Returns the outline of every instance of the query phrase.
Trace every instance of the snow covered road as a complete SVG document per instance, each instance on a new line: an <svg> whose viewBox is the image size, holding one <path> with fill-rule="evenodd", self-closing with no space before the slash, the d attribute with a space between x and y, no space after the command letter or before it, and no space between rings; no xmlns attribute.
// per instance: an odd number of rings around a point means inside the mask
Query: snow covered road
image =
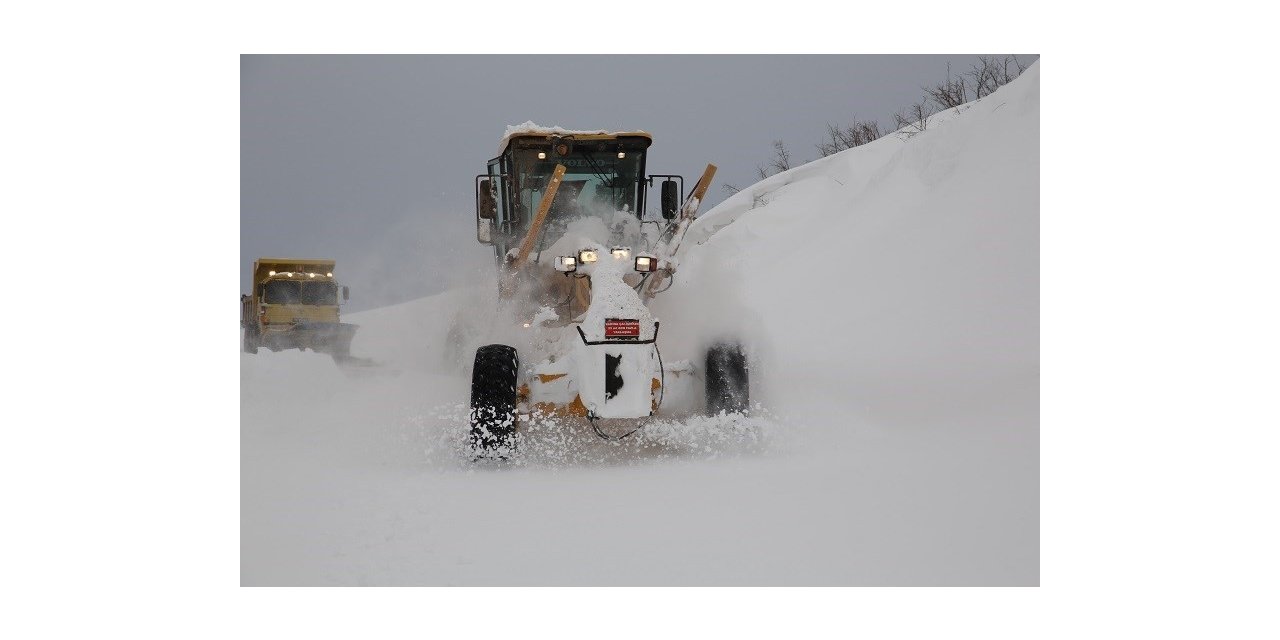
<svg viewBox="0 0 1280 640"><path fill-rule="evenodd" d="M858 420L850 407L812 407L812 415L781 426L803 432L804 436L775 436L763 453L692 452L666 459L503 468L474 468L440 443L457 411L437 420L434 400L420 391L429 386L442 396L466 397L466 380L405 375L392 382L332 379L333 387L319 382L291 403L247 402L242 417L242 579L244 584L330 585L505 584L543 585L882 584L1035 584L1038 575L1037 438L1025 428L1036 407L946 419L908 429L871 426ZM1035 398L1032 379L1021 393Z"/></svg>

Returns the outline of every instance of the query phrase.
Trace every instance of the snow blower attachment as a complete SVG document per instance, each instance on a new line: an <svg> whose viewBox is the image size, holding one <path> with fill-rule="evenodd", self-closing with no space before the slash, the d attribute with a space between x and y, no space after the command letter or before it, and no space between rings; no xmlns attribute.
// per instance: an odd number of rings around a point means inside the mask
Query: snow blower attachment
<svg viewBox="0 0 1280 640"><path fill-rule="evenodd" d="M292 349L307 350L329 354L339 365L360 364L364 360L350 356L350 346L358 325L340 322L339 314L340 303L349 299L349 288L339 285L334 278L335 260L280 258L262 258L254 263L252 293L241 296L241 323L243 331L243 352L255 355L263 347L273 351Z"/></svg>
<svg viewBox="0 0 1280 640"><path fill-rule="evenodd" d="M645 160L652 136L643 132L564 131L527 125L509 129L486 173L475 177L477 240L494 248L503 308L514 310L513 325L524 328L517 345L491 344L477 349L472 373L470 442L475 455L505 457L514 452L520 423L547 417L582 418L601 439L621 439L633 434L662 409L664 401L678 385L692 386L698 368L687 362L664 364L657 344L660 324L647 307L649 299L670 287L676 264L674 257L716 172L710 164L686 198L682 176L661 174L645 176ZM744 412L748 405L747 361L740 344L726 343L710 348L703 374L706 412ZM658 179L660 210L645 218L646 197Z"/></svg>

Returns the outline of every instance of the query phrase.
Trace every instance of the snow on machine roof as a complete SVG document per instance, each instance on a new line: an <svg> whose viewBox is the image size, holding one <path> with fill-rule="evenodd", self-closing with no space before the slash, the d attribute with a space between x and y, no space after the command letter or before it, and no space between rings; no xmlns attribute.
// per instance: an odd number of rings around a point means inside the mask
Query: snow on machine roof
<svg viewBox="0 0 1280 640"><path fill-rule="evenodd" d="M520 137L541 137L545 138L571 136L579 140L588 140L611 139L619 137L641 137L652 140L651 134L642 130L632 131L609 132L604 130L570 130L558 126L552 127L545 127L530 121L517 125L508 125L499 144L497 156L505 152L512 139Z"/></svg>

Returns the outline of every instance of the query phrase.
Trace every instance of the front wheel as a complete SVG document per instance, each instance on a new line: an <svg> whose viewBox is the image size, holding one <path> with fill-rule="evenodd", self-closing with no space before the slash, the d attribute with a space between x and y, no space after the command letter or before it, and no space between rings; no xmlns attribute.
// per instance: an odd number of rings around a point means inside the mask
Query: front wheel
<svg viewBox="0 0 1280 640"><path fill-rule="evenodd" d="M476 352L472 378L470 424L470 443L473 453L482 456L494 455L504 457L514 451L515 443L518 372L519 362L516 349L506 345L494 344L480 347Z"/></svg>
<svg viewBox="0 0 1280 640"><path fill-rule="evenodd" d="M750 405L748 366L746 355L741 345L733 342L715 344L708 352L706 359L705 392L707 413L714 415L721 413L746 413Z"/></svg>

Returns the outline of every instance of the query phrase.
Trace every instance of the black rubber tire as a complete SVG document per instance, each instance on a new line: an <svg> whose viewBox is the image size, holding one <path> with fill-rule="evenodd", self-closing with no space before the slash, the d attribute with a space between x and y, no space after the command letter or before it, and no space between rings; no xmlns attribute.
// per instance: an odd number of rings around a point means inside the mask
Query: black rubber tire
<svg viewBox="0 0 1280 640"><path fill-rule="evenodd" d="M724 413L746 413L750 406L748 361L745 353L740 343L718 343L707 351L705 380L706 384L705 396L707 413L713 415Z"/></svg>
<svg viewBox="0 0 1280 640"><path fill-rule="evenodd" d="M258 351L258 333L251 329L246 328L243 332L243 352L249 354L256 354Z"/></svg>
<svg viewBox="0 0 1280 640"><path fill-rule="evenodd" d="M477 348L474 363L471 392L470 433L470 445L475 455L497 455L503 457L514 452L515 444L518 374L519 362L516 348L505 345L493 344Z"/></svg>

